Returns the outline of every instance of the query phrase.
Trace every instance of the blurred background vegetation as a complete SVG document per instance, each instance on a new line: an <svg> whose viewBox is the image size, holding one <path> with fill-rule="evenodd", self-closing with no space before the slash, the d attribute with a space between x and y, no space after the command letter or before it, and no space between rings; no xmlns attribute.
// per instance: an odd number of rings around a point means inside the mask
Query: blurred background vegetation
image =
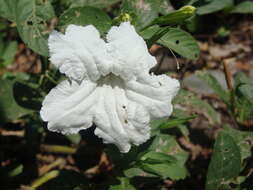
<svg viewBox="0 0 253 190"><path fill-rule="evenodd" d="M143 190L249 190L253 190L253 167L252 163L253 128L253 1L245 0L89 0L0 0L0 164L0 181L2 190L107 190ZM182 88L174 101L174 111L171 117L151 122L152 137L148 142L138 147L134 147L128 154L122 154L112 145L106 145L92 133L95 126L76 135L66 136L48 131L39 116L39 112L43 98L63 77L48 61L47 37L52 29L63 31L68 24L95 25L103 37L111 26L119 24L126 16L130 18L137 31L146 41L151 54L157 58L158 64L152 71L156 74L165 73L180 80ZM191 7L182 7L189 5L194 6L196 10Z"/></svg>

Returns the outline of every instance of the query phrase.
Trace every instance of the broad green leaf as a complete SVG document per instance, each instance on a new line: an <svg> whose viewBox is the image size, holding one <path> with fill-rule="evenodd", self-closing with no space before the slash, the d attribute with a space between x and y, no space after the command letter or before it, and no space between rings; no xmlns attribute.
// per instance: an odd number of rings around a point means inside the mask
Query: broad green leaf
<svg viewBox="0 0 253 190"><path fill-rule="evenodd" d="M185 163L188 158L188 156L189 154L180 147L175 138L176 137L174 137L170 135L161 134L157 135L151 144L148 150L162 153L172 156L175 158L176 158L178 164L182 166L184 166Z"/></svg>
<svg viewBox="0 0 253 190"><path fill-rule="evenodd" d="M5 47L1 56L1 59L3 59L3 61L2 65L5 67L13 63L15 55L16 55L16 50L17 52L18 45L16 41L12 41L8 43L6 47Z"/></svg>
<svg viewBox="0 0 253 190"><path fill-rule="evenodd" d="M187 176L187 172L186 168L176 163L172 163L168 164L168 163L152 164L146 163L142 163L141 166L141 168L145 171L150 173L155 174L163 178L169 178L173 180L176 180L183 179Z"/></svg>
<svg viewBox="0 0 253 190"><path fill-rule="evenodd" d="M197 77L198 77L203 80L208 84L206 85L209 85L219 97L227 104L229 103L229 93L225 91L221 85L215 77L208 73L207 72L199 71L200 72L196 72Z"/></svg>
<svg viewBox="0 0 253 190"><path fill-rule="evenodd" d="M253 98L252 94L253 90L253 85L251 85L251 83L249 79L244 73L240 72L237 72L234 78L235 83L235 87L236 103L235 105L238 111L238 120L240 123L244 123L245 120L250 119L253 115L253 101L252 103Z"/></svg>
<svg viewBox="0 0 253 190"><path fill-rule="evenodd" d="M156 120L152 120L150 124L151 126L151 134L154 135L160 132L160 130L165 129L171 128L172 127L176 127L180 125L189 121L190 120L195 118L197 116L191 116L189 117L182 118L170 119L164 119Z"/></svg>
<svg viewBox="0 0 253 190"><path fill-rule="evenodd" d="M252 104L253 104L253 85L245 84L243 84L238 87L238 91L242 94L245 99Z"/></svg>
<svg viewBox="0 0 253 190"><path fill-rule="evenodd" d="M208 1L207 4L203 5L204 6L197 7L197 14L201 15L208 14L215 12L220 11L224 9L232 6L233 4L233 0L210 0L212 1Z"/></svg>
<svg viewBox="0 0 253 190"><path fill-rule="evenodd" d="M78 144L80 143L81 139L82 138L80 134L78 133L79 134L75 134L65 135L68 140L72 143L77 145Z"/></svg>
<svg viewBox="0 0 253 190"><path fill-rule="evenodd" d="M74 0L76 1L71 1L71 6L70 6L71 8L75 7L79 7L90 6L98 8L107 8L114 4L118 3L121 1L119 0L94 0L96 1L92 0Z"/></svg>
<svg viewBox="0 0 253 190"><path fill-rule="evenodd" d="M214 146L214 150L208 170L206 185L206 190L223 190L222 185L224 184L228 184L232 178L237 177L240 171L241 167L241 157L240 150L235 141L231 136L223 131L220 131L217 138Z"/></svg>
<svg viewBox="0 0 253 190"><path fill-rule="evenodd" d="M130 14L132 18L132 22L138 30L143 28L151 23L158 15L160 8L160 6L163 2L163 0L155 0L157 1L151 0L123 0L121 11L121 12Z"/></svg>
<svg viewBox="0 0 253 190"><path fill-rule="evenodd" d="M6 79L20 81L28 81L30 79L30 75L28 73L22 72L16 72L18 73L11 72L5 71L7 72L4 72L2 76L1 75L2 79Z"/></svg>
<svg viewBox="0 0 253 190"><path fill-rule="evenodd" d="M161 16L153 20L149 26L157 24L158 25L173 25L180 24L187 19L191 17L195 14L196 8L192 6L185 6L181 8L180 9L163 16Z"/></svg>
<svg viewBox="0 0 253 190"><path fill-rule="evenodd" d="M164 36L171 28L169 27L161 27L163 28L159 28L150 38L146 40L146 43L148 47L149 48Z"/></svg>
<svg viewBox="0 0 253 190"><path fill-rule="evenodd" d="M235 87L236 89L239 85L244 84L251 84L250 80L249 79L246 75L245 73L241 72L237 72L234 77Z"/></svg>
<svg viewBox="0 0 253 190"><path fill-rule="evenodd" d="M115 185L111 185L109 189L110 190L136 190L136 188L132 185L130 183L129 179L124 177L121 177L119 178L120 184Z"/></svg>
<svg viewBox="0 0 253 190"><path fill-rule="evenodd" d="M17 1L18 0L0 0L0 17L3 17L13 22L14 22L16 17L15 14L16 6L15 8Z"/></svg>
<svg viewBox="0 0 253 190"><path fill-rule="evenodd" d="M60 21L59 25L61 29L65 29L69 24L74 24L83 26L91 24L95 26L100 32L102 34L106 33L110 28L112 23L111 19L110 18L106 13L99 9L98 8L90 7L86 6L88 7L80 7L72 8L63 13L60 17Z"/></svg>
<svg viewBox="0 0 253 190"><path fill-rule="evenodd" d="M142 176L151 177L155 177L170 178L174 180L182 179L186 177L187 173L187 169L185 167L185 163L188 158L188 153L181 148L173 136L160 134L155 137L155 138L149 147L145 152L142 151L137 157L137 162L135 163L133 168L128 169L123 172L128 177Z"/></svg>
<svg viewBox="0 0 253 190"><path fill-rule="evenodd" d="M159 43L164 46L169 48L173 50L177 53L181 55L186 58L190 59L195 60L199 57L200 50L196 40L188 33L178 28L173 28L161 38L158 42Z"/></svg>
<svg viewBox="0 0 253 190"><path fill-rule="evenodd" d="M244 1L240 3L234 7L231 11L231 13L236 13L247 14L251 13L249 14L253 13L253 2L251 1Z"/></svg>
<svg viewBox="0 0 253 190"><path fill-rule="evenodd" d="M165 162L170 163L174 162L177 160L174 157L167 154L160 152L150 151L145 154L141 156L140 160L145 161L145 163L153 164L160 163L167 163Z"/></svg>
<svg viewBox="0 0 253 190"><path fill-rule="evenodd" d="M239 148L240 148L241 160L242 161L247 158L251 156L251 150L253 142L253 133L251 132L246 131L242 131L234 129L230 126L224 126L224 131L232 137L233 137L234 140Z"/></svg>
<svg viewBox="0 0 253 190"><path fill-rule="evenodd" d="M13 177L19 175L23 172L24 166L21 164L19 165L12 170L8 173L8 176Z"/></svg>
<svg viewBox="0 0 253 190"><path fill-rule="evenodd" d="M32 111L23 108L19 106L16 102L14 98L13 91L13 81L5 79L0 79L0 123L3 123L12 121L17 119L31 112Z"/></svg>
<svg viewBox="0 0 253 190"><path fill-rule="evenodd" d="M52 6L51 5L50 0L20 0L17 2L16 9L16 18L17 28L20 35L20 36L27 46L36 52L44 56L48 56L48 48L47 41L48 35L50 32L50 30L47 23L50 19L54 17L54 11Z"/></svg>
<svg viewBox="0 0 253 190"><path fill-rule="evenodd" d="M168 120L166 117L165 119L161 119L153 120L150 122L151 131L153 132L151 132L152 136L158 134L156 133L160 133L159 127L164 123L168 121Z"/></svg>
<svg viewBox="0 0 253 190"><path fill-rule="evenodd" d="M190 116L192 117L182 118L172 119L166 122L159 126L160 129L166 129L171 127L175 127L176 126L187 122L197 117L195 116Z"/></svg>
<svg viewBox="0 0 253 190"><path fill-rule="evenodd" d="M124 175L129 178L136 177L136 176L149 177L157 177L157 175L151 174L142 170L142 169L135 167L132 168L124 170Z"/></svg>
<svg viewBox="0 0 253 190"><path fill-rule="evenodd" d="M176 97L173 102L176 104L179 104L186 108L186 112L187 110L191 115L192 111L194 113L203 114L209 121L211 125L220 124L220 114L214 110L214 109L207 101L203 100L197 96L193 93L189 91L182 89L181 89Z"/></svg>
<svg viewBox="0 0 253 190"><path fill-rule="evenodd" d="M184 57L189 59L193 59L194 60L198 58L200 52L199 47L195 39L188 33L178 28L170 28L167 33L164 34L157 39L160 39L156 42L166 47L171 49L174 51ZM144 39L148 40L158 32L162 29L159 27L150 27L141 32L141 36L142 35Z"/></svg>
<svg viewBox="0 0 253 190"><path fill-rule="evenodd" d="M23 83L17 81L17 82L14 83L13 88L13 95L17 103L24 108L28 109L35 110L39 111L41 107L42 97L38 91L37 89L32 88L29 86Z"/></svg>

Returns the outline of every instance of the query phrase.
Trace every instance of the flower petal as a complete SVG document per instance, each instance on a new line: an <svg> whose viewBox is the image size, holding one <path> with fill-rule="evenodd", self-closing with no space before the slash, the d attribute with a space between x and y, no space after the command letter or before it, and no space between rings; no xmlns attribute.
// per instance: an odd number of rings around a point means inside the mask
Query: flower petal
<svg viewBox="0 0 253 190"><path fill-rule="evenodd" d="M65 36L58 32L54 31L50 34L48 44L49 44L50 58L51 62L57 67L59 68L61 72L65 74L70 78L80 82L84 78L94 81L98 80L101 75L105 75L109 73L112 63L111 59L106 51L106 43L101 39L98 31L94 26L90 25L84 27L75 25L69 25L66 30Z"/></svg>
<svg viewBox="0 0 253 190"><path fill-rule="evenodd" d="M99 98L95 113L94 122L96 126L95 134L103 139L104 143L113 143L119 148L121 152L125 153L129 151L131 144L139 145L149 139L150 135L149 120L150 122L149 114L143 106L139 105L134 102L130 101L126 98L125 91L123 83L117 82L113 87L109 85L104 85L100 87L99 86L100 92Z"/></svg>
<svg viewBox="0 0 253 190"><path fill-rule="evenodd" d="M40 113L41 116L44 121L48 121L48 130L60 132L65 134L72 133L76 133L82 129L86 129L92 125L92 110L97 98L97 94L95 88L96 84L91 82L83 81L80 85L74 81L70 83L67 79L58 85L53 89L52 89L43 102L42 107Z"/></svg>
<svg viewBox="0 0 253 190"><path fill-rule="evenodd" d="M172 111L173 108L171 102L173 98L177 93L179 89L180 85L178 81L179 80L173 79L171 78L166 75L161 75L157 76L153 75L148 75L150 76L143 77L142 79L135 81L130 81L126 83L126 90L127 88L126 94L127 98L147 108L151 116L151 119L154 119L166 117L170 115Z"/></svg>
<svg viewBox="0 0 253 190"><path fill-rule="evenodd" d="M115 63L112 71L115 75L119 75L125 79L128 80L132 79L135 75L137 75L141 72L149 72L150 68L152 68L156 63L156 59L149 54L146 44L142 37L137 34L133 26L129 22L121 23L119 27L113 26L110 30L107 35L107 40L108 42L107 47L108 51L114 59Z"/></svg>

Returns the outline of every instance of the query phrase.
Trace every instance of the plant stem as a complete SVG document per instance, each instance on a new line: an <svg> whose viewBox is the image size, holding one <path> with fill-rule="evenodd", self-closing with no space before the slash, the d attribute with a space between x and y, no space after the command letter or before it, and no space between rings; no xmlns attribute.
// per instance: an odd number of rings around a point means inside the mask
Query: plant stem
<svg viewBox="0 0 253 190"><path fill-rule="evenodd" d="M53 145L42 145L41 148L43 151L47 152L58 153L69 154L73 154L78 150L75 148L69 147L69 146Z"/></svg>
<svg viewBox="0 0 253 190"><path fill-rule="evenodd" d="M58 176L59 175L59 171L58 170L54 170L50 172L37 179L32 183L31 187L34 189L35 189L40 186L47 182L48 181Z"/></svg>
<svg viewBox="0 0 253 190"><path fill-rule="evenodd" d="M223 65L225 76L227 86L229 90L233 90L232 79L232 77L231 72L230 72L226 61L223 61Z"/></svg>

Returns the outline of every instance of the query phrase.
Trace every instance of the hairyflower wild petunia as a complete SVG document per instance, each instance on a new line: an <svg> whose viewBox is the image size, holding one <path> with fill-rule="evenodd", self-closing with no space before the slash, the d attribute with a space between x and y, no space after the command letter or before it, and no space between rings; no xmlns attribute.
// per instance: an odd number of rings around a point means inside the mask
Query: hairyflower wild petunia
<svg viewBox="0 0 253 190"><path fill-rule="evenodd" d="M128 152L131 148L131 144L138 145L142 144L150 138L150 129L149 124L152 119L164 118L170 115L172 111L172 106L171 101L176 94L180 86L178 81L166 75L162 75L156 76L148 72L156 63L156 59L149 54L147 47L144 41L136 32L134 27L128 22L124 22L117 26L113 26L109 31L106 37L106 42L101 38L97 29L91 25L85 26L69 25L66 30L65 34L54 31L50 34L48 43L51 63L67 76L68 80L63 81L50 91L43 102L40 114L43 120L48 122L48 129L65 134L70 134L77 133L81 130L91 127L93 123L96 125L95 134L103 139L103 143L113 143L124 153Z"/></svg>

